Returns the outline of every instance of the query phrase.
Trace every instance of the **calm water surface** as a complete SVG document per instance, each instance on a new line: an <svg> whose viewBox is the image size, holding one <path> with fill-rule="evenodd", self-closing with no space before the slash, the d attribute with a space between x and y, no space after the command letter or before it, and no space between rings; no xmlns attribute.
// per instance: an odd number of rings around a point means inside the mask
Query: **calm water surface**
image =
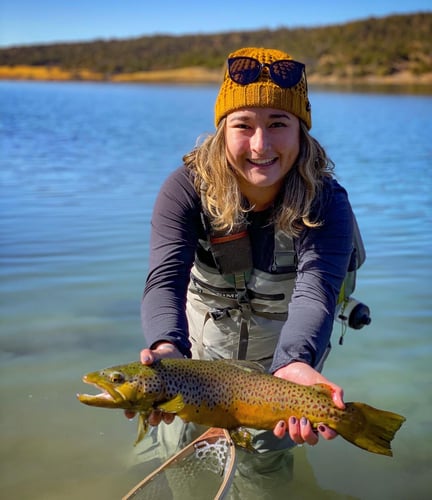
<svg viewBox="0 0 432 500"><path fill-rule="evenodd" d="M160 184L194 145L199 134L213 131L212 112L216 87L195 87L1 82L0 86L1 332L1 493L4 498L58 499L119 498L148 472L146 466L137 466L133 445L137 423L127 421L121 413L85 407L76 401L75 393L84 389L80 379L84 372L136 359L143 342L139 319L139 304L147 269L149 224L153 202ZM286 486L290 498L429 499L432 489L432 449L429 438L432 410L432 395L431 228L432 148L432 97L312 91L313 132L336 163L339 180L347 187L361 227L369 256L360 273L356 296L372 307L373 321L369 327L346 335L344 346L338 346L339 327L335 326L333 350L324 373L345 388L346 400L359 400L404 414L408 419L393 444L394 458L371 455L339 439L311 448L298 448L298 467L293 481ZM307 452L307 463L299 456Z"/></svg>

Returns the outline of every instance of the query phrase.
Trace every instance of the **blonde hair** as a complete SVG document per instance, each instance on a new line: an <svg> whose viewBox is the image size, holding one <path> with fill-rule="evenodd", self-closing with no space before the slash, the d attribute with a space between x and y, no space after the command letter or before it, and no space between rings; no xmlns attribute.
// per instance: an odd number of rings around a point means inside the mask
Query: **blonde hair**
<svg viewBox="0 0 432 500"><path fill-rule="evenodd" d="M214 229L218 231L231 232L246 223L246 215L253 207L248 206L239 188L236 174L228 163L226 156L224 131L226 119L222 118L214 135L210 135L200 144L183 158L185 165L193 174L195 188L200 195L206 210L211 218ZM327 156L322 146L309 134L307 126L300 119L300 152L295 164L287 174L281 196L281 201L274 217L274 223L276 228L284 231L292 236L298 236L304 227L316 227L320 225L320 221L312 218L311 209L314 201L319 193L324 177L331 177L334 165Z"/></svg>

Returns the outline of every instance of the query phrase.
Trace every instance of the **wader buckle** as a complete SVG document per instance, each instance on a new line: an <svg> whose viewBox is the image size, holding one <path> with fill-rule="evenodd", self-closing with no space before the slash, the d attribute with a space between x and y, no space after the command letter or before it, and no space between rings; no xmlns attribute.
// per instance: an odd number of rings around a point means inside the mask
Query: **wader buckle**
<svg viewBox="0 0 432 500"><path fill-rule="evenodd" d="M232 309L228 307L226 308L214 308L210 310L208 312L214 321L222 320L225 316L226 317L230 318L230 312L228 312Z"/></svg>

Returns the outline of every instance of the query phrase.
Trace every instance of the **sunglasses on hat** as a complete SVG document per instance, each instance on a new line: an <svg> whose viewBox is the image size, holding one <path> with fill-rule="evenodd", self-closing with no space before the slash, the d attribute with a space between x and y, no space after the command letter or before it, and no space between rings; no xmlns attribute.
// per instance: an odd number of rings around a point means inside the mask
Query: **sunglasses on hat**
<svg viewBox="0 0 432 500"><path fill-rule="evenodd" d="M261 74L264 68L268 68L269 76L273 82L282 88L291 88L300 82L305 71L305 64L292 60L278 60L272 63L262 63L258 60L254 58L243 56L229 58L227 62L228 66L228 72L231 80L240 85L246 85L255 82Z"/></svg>

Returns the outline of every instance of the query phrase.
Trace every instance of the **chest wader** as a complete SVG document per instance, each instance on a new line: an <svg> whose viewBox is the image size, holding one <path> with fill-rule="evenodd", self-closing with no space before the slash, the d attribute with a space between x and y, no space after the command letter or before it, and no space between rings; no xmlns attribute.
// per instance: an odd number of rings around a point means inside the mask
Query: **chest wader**
<svg viewBox="0 0 432 500"><path fill-rule="evenodd" d="M244 227L234 233L220 235L214 232L206 216L202 214L203 221L208 237L207 241L200 240L200 244L206 251L210 250L218 269L211 268L200 261L198 257L192 269L188 295L187 312L194 355L200 358L217 358L248 359L259 361L267 368L270 364L282 326L288 315L288 305L293 291L296 274L297 259L293 239L280 230L275 233L272 273L267 273L253 268L251 246L248 231ZM341 335L339 341L341 345L348 327L357 330L371 323L369 307L352 297L356 282L356 272L366 259L364 246L356 219L353 213L353 251L347 273L340 290L334 318L341 323ZM320 370L327 356L328 351L314 368Z"/></svg>
<svg viewBox="0 0 432 500"><path fill-rule="evenodd" d="M214 236L210 237L210 242L213 255L219 271L225 279L233 285L235 295L236 307L240 314L239 337L237 350L235 358L244 360L246 359L249 336L250 323L252 308L247 288L247 281L250 276L252 265L252 257L248 231L245 230L238 233L224 236ZM223 315L229 313L229 309L220 310L214 309L209 313L213 319L217 320L219 315Z"/></svg>
<svg viewBox="0 0 432 500"><path fill-rule="evenodd" d="M242 229L234 234L217 235L210 230L208 241L200 241L200 245L206 250L210 250L218 269L210 268L197 258L192 270L188 294L188 305L187 309L190 331L194 354L203 359L210 358L250 359L261 362L265 367L269 368L283 323L287 320L289 302L291 297L296 275L296 255L292 238L281 232L275 233L275 239L272 271L276 274L263 272L253 268L251 245L247 229Z"/></svg>

